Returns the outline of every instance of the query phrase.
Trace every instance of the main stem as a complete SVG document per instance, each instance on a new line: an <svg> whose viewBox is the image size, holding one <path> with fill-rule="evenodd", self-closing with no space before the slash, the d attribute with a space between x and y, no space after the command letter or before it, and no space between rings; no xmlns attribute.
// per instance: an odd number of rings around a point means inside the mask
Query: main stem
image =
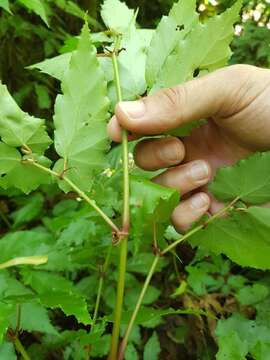
<svg viewBox="0 0 270 360"><path fill-rule="evenodd" d="M124 296L125 280L128 245L128 236L130 220L129 207L129 200L130 196L129 191L129 169L128 132L124 129L122 129L122 150L123 172L123 211L122 230L123 236L120 243L119 273L118 278L116 301L114 316L114 320L111 347L109 358L109 360L116 360L118 352L120 328L123 303ZM115 48L112 54L112 61L114 70L116 93L117 91L117 98L118 102L122 102L122 96L119 72L118 60L117 58L121 44L121 35L116 36Z"/></svg>
<svg viewBox="0 0 270 360"><path fill-rule="evenodd" d="M118 360L123 360L124 358L125 352L128 342L129 337L132 330L144 297L152 278L160 258L162 256L175 249L178 245L192 236L219 217L227 213L232 207L240 198L237 197L228 205L207 220L201 225L199 225L177 240L171 244L160 253L156 255L153 262L146 279L137 302L137 303L130 320L124 337L121 344L120 349Z"/></svg>

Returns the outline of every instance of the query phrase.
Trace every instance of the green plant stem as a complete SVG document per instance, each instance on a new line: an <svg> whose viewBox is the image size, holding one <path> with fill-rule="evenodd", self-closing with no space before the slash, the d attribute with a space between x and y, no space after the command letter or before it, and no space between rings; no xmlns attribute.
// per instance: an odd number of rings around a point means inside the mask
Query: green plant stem
<svg viewBox="0 0 270 360"><path fill-rule="evenodd" d="M104 264L102 267L100 276L98 290L95 306L93 317L93 321L91 331L92 331L95 325L97 318L99 310L101 297L103 288L105 275L107 271L110 261L112 247L110 246L109 250L106 257Z"/></svg>
<svg viewBox="0 0 270 360"><path fill-rule="evenodd" d="M53 176L58 178L65 182L83 199L96 211L111 228L116 234L120 234L120 230L119 229L113 222L98 206L95 202L87 196L85 192L84 192L80 189L69 179L65 176L62 176L58 173L38 163L33 160L28 160L27 162L32 165L48 173Z"/></svg>
<svg viewBox="0 0 270 360"><path fill-rule="evenodd" d="M209 224L213 222L214 220L227 213L232 207L240 198L237 197L228 205L222 209L203 223L203 224L196 227L187 233L178 240L177 240L171 244L164 250L159 254L157 254L153 262L146 279L140 294L134 310L130 320L124 337L121 344L120 349L118 360L123 360L126 348L130 334L132 330L138 313L142 303L144 297L151 280L154 273L159 260L161 256L163 256L174 249L182 242L186 240Z"/></svg>
<svg viewBox="0 0 270 360"><path fill-rule="evenodd" d="M21 325L21 306L22 305L18 304L16 306L16 323L15 336L17 337L19 333Z"/></svg>
<svg viewBox="0 0 270 360"><path fill-rule="evenodd" d="M129 323L124 337L120 348L118 360L123 360L124 358L125 351L128 341L131 332L137 316L143 301L144 297L154 273L160 257L159 255L156 255L147 276L142 289L131 318Z"/></svg>
<svg viewBox="0 0 270 360"><path fill-rule="evenodd" d="M15 337L13 341L14 346L17 352L20 353L23 359L24 360L31 360L24 347L20 341L18 337Z"/></svg>
<svg viewBox="0 0 270 360"><path fill-rule="evenodd" d="M117 289L116 302L114 314L114 320L110 353L109 360L116 360L118 351L121 320L122 311L124 295L125 283L126 267L128 247L128 237L130 222L129 204L130 200L129 171L129 161L128 154L129 156L128 143L128 132L122 128L122 134L123 180L123 211L122 230L123 236L120 243L120 248L119 269ZM112 61L114 70L116 93L117 91L117 98L118 102L122 101L122 96L118 62L117 56L121 45L121 34L116 36L115 48L112 54Z"/></svg>

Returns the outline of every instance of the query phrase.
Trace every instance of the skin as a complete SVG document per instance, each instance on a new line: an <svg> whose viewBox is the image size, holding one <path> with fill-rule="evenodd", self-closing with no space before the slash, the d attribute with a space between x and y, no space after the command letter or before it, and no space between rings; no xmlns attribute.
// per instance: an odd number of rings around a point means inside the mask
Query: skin
<svg viewBox="0 0 270 360"><path fill-rule="evenodd" d="M172 221L176 229L182 232L188 230L192 223L198 220L207 212L216 213L223 205L217 202L207 191L207 185L214 175L218 168L232 164L256 151L270 150L270 70L255 67L247 65L235 65L217 71L205 76L175 87L162 90L155 94L137 101L120 103L116 106L115 113L108 126L108 131L111 138L117 142L121 142L121 128L127 129L131 134L131 139L146 136L150 136L147 140L142 140L135 149L135 160L138 166L146 170L164 169L163 173L153 180L158 183L179 190L182 196L182 201L172 214ZM192 121L202 119L208 119L207 124L193 131L191 135L180 140L174 136L161 139L151 139L151 136L176 128Z"/></svg>

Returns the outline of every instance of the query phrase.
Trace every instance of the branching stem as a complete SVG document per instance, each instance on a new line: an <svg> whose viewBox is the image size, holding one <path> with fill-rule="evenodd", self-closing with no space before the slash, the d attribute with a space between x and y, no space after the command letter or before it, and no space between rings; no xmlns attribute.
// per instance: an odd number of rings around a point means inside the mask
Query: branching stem
<svg viewBox="0 0 270 360"><path fill-rule="evenodd" d="M64 175L58 173L40 164L33 160L29 159L24 161L25 162L34 166L65 182L83 199L96 211L111 228L116 235L118 235L122 232L119 229L107 215L100 209L96 203L96 202L89 198L89 196L72 182L71 180Z"/></svg>
<svg viewBox="0 0 270 360"><path fill-rule="evenodd" d="M130 199L129 174L129 169L128 132L124 129L122 129L122 138L123 182L123 211L122 230L123 236L120 240L120 248L119 269L117 289L116 302L114 314L114 321L111 346L109 360L116 360L118 352L119 339L121 320L122 311L124 295L125 283L126 267L128 247L128 235L130 223L129 205ZM118 61L117 56L118 56L121 44L121 35L116 35L115 47L112 56L112 60L115 78L115 84L117 95L117 100L122 102L122 96L120 79Z"/></svg>
<svg viewBox="0 0 270 360"><path fill-rule="evenodd" d="M160 257L175 249L180 243L186 240L212 222L221 216L227 213L240 198L237 197L228 205L222 209L203 223L203 224L196 227L187 233L178 240L177 240L171 244L166 248L159 254L157 253L155 257L146 279L138 299L137 303L130 320L124 337L121 344L119 353L118 360L123 360L124 358L125 352L128 342L129 337L132 330L144 297L153 275L157 266Z"/></svg>

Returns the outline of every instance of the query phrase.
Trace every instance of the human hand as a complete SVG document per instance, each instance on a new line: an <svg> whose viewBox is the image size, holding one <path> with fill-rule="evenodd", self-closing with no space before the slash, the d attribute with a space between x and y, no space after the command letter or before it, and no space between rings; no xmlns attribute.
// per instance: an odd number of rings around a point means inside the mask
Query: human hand
<svg viewBox="0 0 270 360"><path fill-rule="evenodd" d="M207 123L192 132L190 136L186 137L181 140L175 137L168 137L160 139L149 139L141 141L135 149L135 160L138 166L146 170L155 170L163 168L170 168L152 180L165 186L171 187L180 191L183 199L172 215L172 220L177 230L186 231L194 221L198 220L208 211L215 214L222 206L207 191L207 185L219 167L230 165L256 151L266 150L270 149L270 70L262 69L247 65L235 65L217 71L208 75L169 89L165 89L153 95L134 102L123 102L116 105L115 115L111 120L108 126L108 131L112 139L117 142L121 142L121 127L130 131L133 138L143 136L160 134L195 120L208 119Z"/></svg>

